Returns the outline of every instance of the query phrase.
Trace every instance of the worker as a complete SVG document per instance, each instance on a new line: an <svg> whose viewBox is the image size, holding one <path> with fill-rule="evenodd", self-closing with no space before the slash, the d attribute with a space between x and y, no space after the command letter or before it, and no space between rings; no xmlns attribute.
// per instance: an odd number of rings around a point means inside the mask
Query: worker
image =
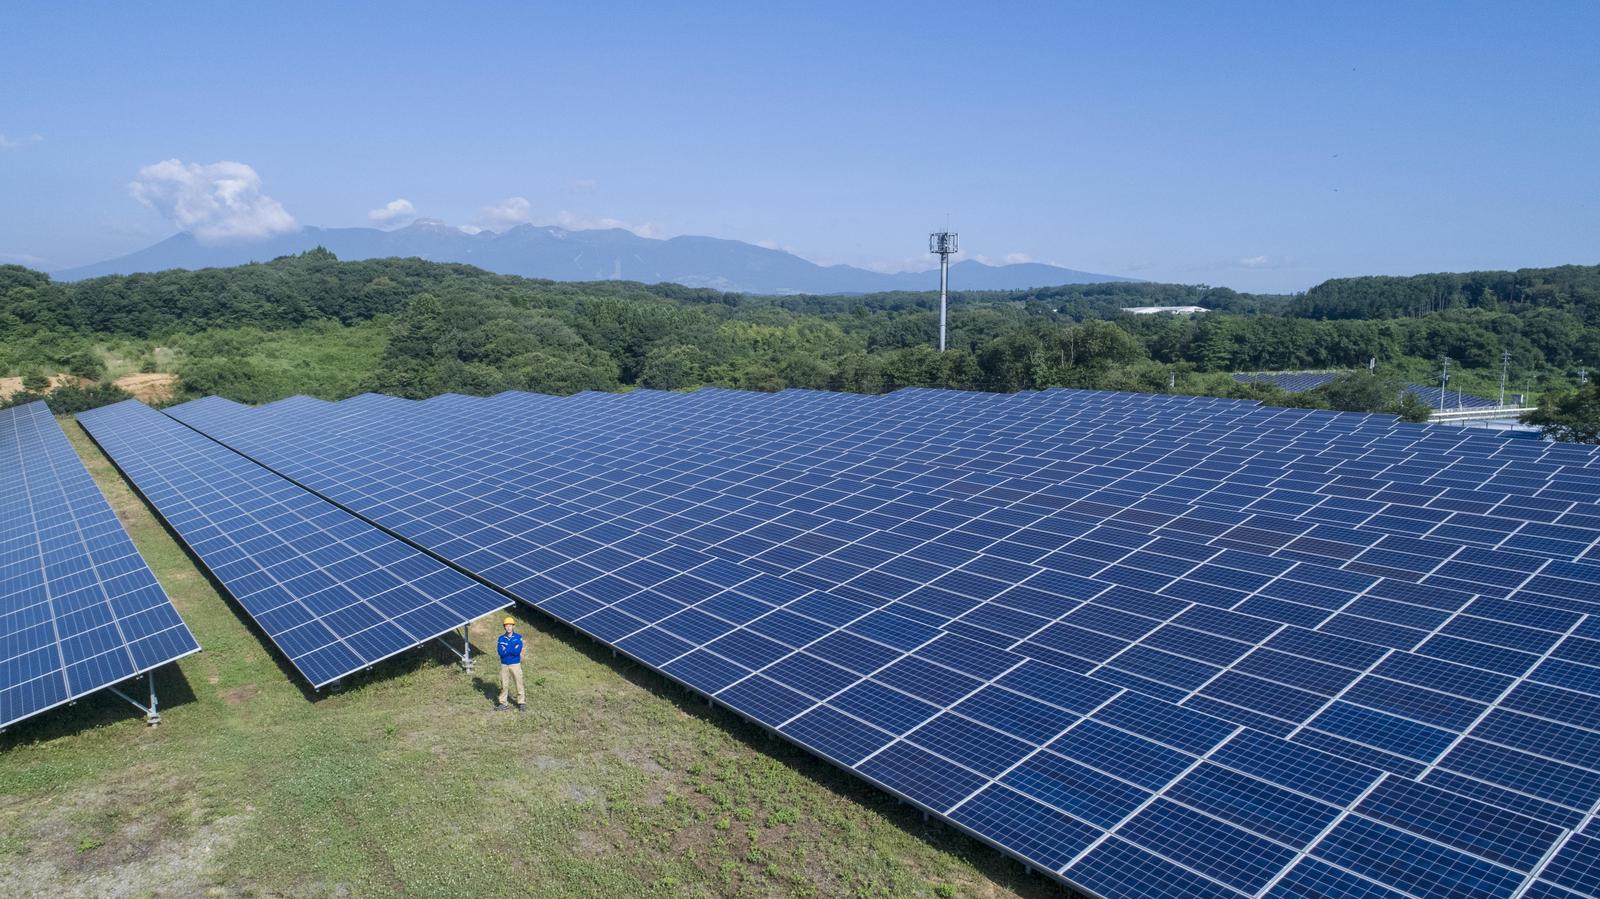
<svg viewBox="0 0 1600 899"><path fill-rule="evenodd" d="M508 711L511 707L508 703L508 692L513 681L516 689L516 705L519 711L526 711L524 680L521 665L521 659L524 643L523 637L516 632L514 618L507 616L503 621L504 633L498 638L497 649L501 663L500 674L500 691L495 711Z"/></svg>

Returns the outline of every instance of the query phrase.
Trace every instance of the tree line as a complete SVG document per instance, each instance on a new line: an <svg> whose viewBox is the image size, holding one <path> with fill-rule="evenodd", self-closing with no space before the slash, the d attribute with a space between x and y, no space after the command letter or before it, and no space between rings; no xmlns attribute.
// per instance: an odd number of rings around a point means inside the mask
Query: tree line
<svg viewBox="0 0 1600 899"><path fill-rule="evenodd" d="M1498 375L1502 351L1510 351L1513 382L1563 388L1600 347L1600 266L1329 281L1299 296L1257 295L1208 286L1127 282L952 294L949 352L936 353L937 297L928 293L770 297L628 282L553 282L492 274L466 265L387 259L343 262L321 249L264 263L230 268L115 276L62 284L20 266L0 266L0 374L71 370L93 381L103 373L107 345L120 346L147 370L164 370L160 350L170 351L189 396L213 392L256 403L297 391L330 396L369 388L409 396L522 389L558 393L643 387L677 389L709 384L760 390L794 387L878 393L910 385L1008 391L1058 386L1247 396L1284 404L1350 405L1352 396L1370 396L1369 408L1394 409L1398 396L1377 397L1397 378L1427 381L1436 359L1449 356L1459 368L1454 386L1487 388ZM1235 384L1227 372L1363 368L1376 359L1379 387L1290 396L1266 386ZM1194 304L1212 310L1195 316L1128 315L1123 307ZM305 354L318 356L313 363L285 365Z"/></svg>

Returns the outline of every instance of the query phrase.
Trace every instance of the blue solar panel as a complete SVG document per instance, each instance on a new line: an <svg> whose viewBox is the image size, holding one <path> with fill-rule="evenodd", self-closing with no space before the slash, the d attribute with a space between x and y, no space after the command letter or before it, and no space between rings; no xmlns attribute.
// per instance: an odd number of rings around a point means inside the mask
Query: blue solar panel
<svg viewBox="0 0 1600 899"><path fill-rule="evenodd" d="M1338 372L1284 372L1277 373L1235 374L1232 379L1241 383L1255 383L1268 384L1292 393L1305 392L1329 383L1338 377Z"/></svg>
<svg viewBox="0 0 1600 899"><path fill-rule="evenodd" d="M128 679L201 649L42 401L0 411L0 728Z"/></svg>
<svg viewBox="0 0 1600 899"><path fill-rule="evenodd" d="M509 605L500 595L156 411L132 400L83 413L78 419L114 463L302 675L317 688Z"/></svg>
<svg viewBox="0 0 1600 899"><path fill-rule="evenodd" d="M1105 896L1497 895L1529 885L1600 802L1600 770L1589 753L1600 710L1591 705L1600 570L1587 562L1600 532L1593 450L1510 444L1395 423L1392 418L1263 408L1238 401L1061 391L1003 396L910 390L879 398L792 391L772 397L709 389L690 395L444 397L418 405L372 398L287 413L209 401L172 410L179 419L1039 868ZM1335 523L1313 515L1324 507L1361 516ZM1433 484L1446 467L1472 486ZM1559 521L1561 539L1531 528Z"/></svg>

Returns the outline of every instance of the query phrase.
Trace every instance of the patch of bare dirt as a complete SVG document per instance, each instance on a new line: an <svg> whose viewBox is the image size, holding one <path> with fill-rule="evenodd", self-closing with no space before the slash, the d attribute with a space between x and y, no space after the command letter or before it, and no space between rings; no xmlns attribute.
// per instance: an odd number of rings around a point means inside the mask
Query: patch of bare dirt
<svg viewBox="0 0 1600 899"><path fill-rule="evenodd" d="M2 377L0 381L0 400L4 400L13 394L23 391L23 379L19 377ZM86 382L75 376L62 373L50 377L50 390L71 384L81 384Z"/></svg>
<svg viewBox="0 0 1600 899"><path fill-rule="evenodd" d="M221 697L225 702L231 705L238 705L256 696L259 688L253 683L230 689L222 692Z"/></svg>
<svg viewBox="0 0 1600 899"><path fill-rule="evenodd" d="M136 373L117 378L113 383L139 400L148 403L162 402L171 399L175 392L178 381L178 375L170 373Z"/></svg>
<svg viewBox="0 0 1600 899"><path fill-rule="evenodd" d="M133 373L115 379L112 383L143 402L152 403L161 402L171 399L175 393L179 378L174 373ZM0 401L23 390L22 377L5 377L0 379ZM65 373L52 376L49 390L73 384L82 385L92 383Z"/></svg>
<svg viewBox="0 0 1600 899"><path fill-rule="evenodd" d="M216 882L212 864L234 843L243 829L244 817L232 816L192 825L200 816L191 803L181 800L174 804L172 785L155 780L141 796L149 801L128 803L129 797L102 791L55 795L37 802L14 820L27 822L7 837L12 845L25 848L0 862L0 897L184 897L205 895ZM158 810L154 797L163 796Z"/></svg>

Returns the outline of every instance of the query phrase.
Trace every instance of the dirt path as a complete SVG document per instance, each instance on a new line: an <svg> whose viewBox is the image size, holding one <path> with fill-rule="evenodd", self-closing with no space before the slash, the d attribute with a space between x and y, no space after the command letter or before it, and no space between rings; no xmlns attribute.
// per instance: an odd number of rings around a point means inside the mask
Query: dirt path
<svg viewBox="0 0 1600 899"><path fill-rule="evenodd" d="M113 383L138 399L147 403L163 401L171 398L176 388L178 375L170 373L139 373L126 375L117 379Z"/></svg>
<svg viewBox="0 0 1600 899"><path fill-rule="evenodd" d="M13 394L23 390L22 377L5 377L0 379L0 400L4 400ZM51 389L78 381L75 377L65 374L59 374L51 377Z"/></svg>
<svg viewBox="0 0 1600 899"><path fill-rule="evenodd" d="M113 383L143 402L160 402L171 398L176 388L178 375L170 373L134 373L115 379ZM23 390L21 377L6 377L0 379L0 401ZM80 381L69 374L58 374L51 378L51 389Z"/></svg>

